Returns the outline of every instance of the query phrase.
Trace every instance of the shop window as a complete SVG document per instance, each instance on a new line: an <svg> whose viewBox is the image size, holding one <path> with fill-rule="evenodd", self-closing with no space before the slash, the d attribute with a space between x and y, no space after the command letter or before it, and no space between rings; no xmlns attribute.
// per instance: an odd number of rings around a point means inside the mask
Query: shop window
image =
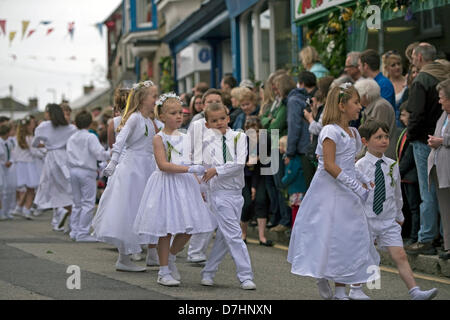
<svg viewBox="0 0 450 320"><path fill-rule="evenodd" d="M284 0L280 1L273 2L273 15L275 31L275 61L276 69L287 68L292 64L292 37L291 22L290 1Z"/></svg>
<svg viewBox="0 0 450 320"><path fill-rule="evenodd" d="M432 34L434 36L440 36L442 33L442 25L439 23L438 18L436 14L434 9L430 10L428 10L420 12L420 33L428 36Z"/></svg>
<svg viewBox="0 0 450 320"><path fill-rule="evenodd" d="M250 79L254 79L255 71L254 73L254 68L253 47L253 33L255 23L254 22L250 13L247 17L247 44L248 52L247 50L248 60L248 71L249 77Z"/></svg>
<svg viewBox="0 0 450 320"><path fill-rule="evenodd" d="M136 0L137 25L139 28L146 27L152 27L152 12L153 0Z"/></svg>
<svg viewBox="0 0 450 320"><path fill-rule="evenodd" d="M266 9L265 11L261 12L259 16L260 22L261 39L262 43L261 46L262 50L261 55L262 60L261 73L261 79L257 80L262 80L267 79L270 73L270 49L269 51L270 45L269 39L270 23L270 10Z"/></svg>

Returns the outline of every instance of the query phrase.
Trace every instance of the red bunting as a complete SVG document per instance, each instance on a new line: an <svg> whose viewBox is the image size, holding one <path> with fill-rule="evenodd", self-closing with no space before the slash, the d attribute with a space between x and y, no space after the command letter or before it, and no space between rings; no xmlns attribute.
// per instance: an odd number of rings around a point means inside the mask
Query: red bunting
<svg viewBox="0 0 450 320"><path fill-rule="evenodd" d="M28 38L37 30L33 29L29 31L27 35L27 39Z"/></svg>
<svg viewBox="0 0 450 320"><path fill-rule="evenodd" d="M53 29L55 28L49 28L47 31L47 35L48 35L55 30Z"/></svg>
<svg viewBox="0 0 450 320"><path fill-rule="evenodd" d="M6 35L6 20L0 20L0 25L2 32L3 30L4 35Z"/></svg>

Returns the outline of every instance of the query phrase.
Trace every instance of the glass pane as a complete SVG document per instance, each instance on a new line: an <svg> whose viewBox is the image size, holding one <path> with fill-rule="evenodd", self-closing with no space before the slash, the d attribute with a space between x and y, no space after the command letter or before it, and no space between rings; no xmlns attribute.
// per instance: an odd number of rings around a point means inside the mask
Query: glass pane
<svg viewBox="0 0 450 320"><path fill-rule="evenodd" d="M268 9L261 13L259 17L260 21L261 37L262 44L261 45L262 53L261 51L262 60L261 75L261 79L256 80L263 80L267 79L270 73L270 52L269 48L270 44L269 40L270 20L270 10Z"/></svg>
<svg viewBox="0 0 450 320"><path fill-rule="evenodd" d="M275 47L276 57L275 61L276 65L276 69L285 68L289 67L292 63L292 38L291 23L290 0L284 0L282 1L277 1L273 3L274 11L275 42Z"/></svg>
<svg viewBox="0 0 450 320"><path fill-rule="evenodd" d="M252 20L252 16L250 13L247 18L247 34L248 54L248 71L249 77L250 79L254 79L254 70L253 49L253 30L254 24Z"/></svg>

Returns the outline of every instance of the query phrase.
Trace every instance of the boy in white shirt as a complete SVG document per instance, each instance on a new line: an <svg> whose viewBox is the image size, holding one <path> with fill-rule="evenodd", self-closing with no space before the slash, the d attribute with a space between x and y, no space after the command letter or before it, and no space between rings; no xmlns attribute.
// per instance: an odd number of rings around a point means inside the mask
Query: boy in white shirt
<svg viewBox="0 0 450 320"><path fill-rule="evenodd" d="M202 180L209 183L209 195L208 199L217 219L218 227L214 244L205 266L202 271L202 277L201 284L207 286L215 285L213 280L220 263L229 251L236 265L237 277L241 284L241 288L245 290L255 290L256 286L253 281L253 273L247 247L242 238L240 223L241 212L244 202L242 191L244 184L244 170L247 152L247 140L245 134L231 130L228 126L229 118L226 107L222 104L211 104L206 107L205 111L206 127L210 129L205 132L203 143L203 162L207 170Z"/></svg>
<svg viewBox="0 0 450 320"><path fill-rule="evenodd" d="M72 211L70 223L71 229L70 235L71 239L80 242L97 242L96 238L90 235L90 229L94 211L96 194L97 161L105 161L110 159L110 152L106 151L100 143L97 136L87 131L92 122L92 115L86 111L82 111L76 115L75 124L79 130L70 137L67 143L67 148L68 164L70 172L74 203Z"/></svg>
<svg viewBox="0 0 450 320"><path fill-rule="evenodd" d="M402 210L403 203L400 183L401 179L397 162L385 156L384 153L389 146L389 127L383 122L375 120L368 120L359 129L362 142L367 148L367 154L356 163L356 168L375 183L374 187L370 189L369 195L364 207L370 231L373 239L381 250L387 250L397 266L400 276L405 283L413 300L426 300L433 299L439 291L435 288L424 292L417 286L403 246L403 241L401 235L401 226L404 221ZM355 300L364 300L371 299L362 292L362 285L357 286L352 285L350 290L349 297Z"/></svg>

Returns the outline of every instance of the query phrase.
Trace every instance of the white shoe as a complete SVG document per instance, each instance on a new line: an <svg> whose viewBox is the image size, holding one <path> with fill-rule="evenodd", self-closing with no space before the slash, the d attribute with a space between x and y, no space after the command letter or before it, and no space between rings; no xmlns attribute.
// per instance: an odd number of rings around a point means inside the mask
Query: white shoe
<svg viewBox="0 0 450 320"><path fill-rule="evenodd" d="M334 296L333 295L333 300L349 300L351 299L347 296L340 297Z"/></svg>
<svg viewBox="0 0 450 320"><path fill-rule="evenodd" d="M59 232L63 232L64 230L64 228L59 228L56 226L54 226L53 229L53 231Z"/></svg>
<svg viewBox="0 0 450 320"><path fill-rule="evenodd" d="M43 211L41 210L35 209L37 210L35 210L32 212L33 216L37 217L41 215L42 215Z"/></svg>
<svg viewBox="0 0 450 320"><path fill-rule="evenodd" d="M438 289L434 288L430 290L426 291L421 291L419 287L413 287L409 292L410 295L412 300L430 300L434 298L438 293Z"/></svg>
<svg viewBox="0 0 450 320"><path fill-rule="evenodd" d="M214 284L214 283L213 279L207 278L202 278L201 283L201 285L206 286L213 286Z"/></svg>
<svg viewBox="0 0 450 320"><path fill-rule="evenodd" d="M195 255L193 256L188 256L187 259L188 262L197 263L203 262L206 261L206 256L202 255Z"/></svg>
<svg viewBox="0 0 450 320"><path fill-rule="evenodd" d="M158 274L157 283L158 283L165 286L179 286L181 282L173 278L171 274L167 274L162 276Z"/></svg>
<svg viewBox="0 0 450 320"><path fill-rule="evenodd" d="M131 257L130 257L132 261L141 261L142 259L141 255L138 253L134 254L132 254Z"/></svg>
<svg viewBox="0 0 450 320"><path fill-rule="evenodd" d="M140 267L136 265L131 264L124 264L118 261L116 263L116 269L117 271L134 272L145 272L146 270L146 268L144 267Z"/></svg>
<svg viewBox="0 0 450 320"><path fill-rule="evenodd" d="M22 215L23 213L23 207L21 207L15 206L17 207L13 210L13 214L18 215Z"/></svg>
<svg viewBox="0 0 450 320"><path fill-rule="evenodd" d="M371 300L371 298L365 294L363 290L362 291L362 286L356 287L354 287L353 284L350 288L349 294L349 298L352 300Z"/></svg>
<svg viewBox="0 0 450 320"><path fill-rule="evenodd" d="M240 287L245 290L255 290L256 288L256 287L255 283L251 280L245 280L245 281L241 283Z"/></svg>
<svg viewBox="0 0 450 320"><path fill-rule="evenodd" d="M88 235L87 236L79 237L76 239L76 242L98 242L98 239L95 237Z"/></svg>
<svg viewBox="0 0 450 320"><path fill-rule="evenodd" d="M327 300L331 300L333 297L333 293L331 288L327 279L321 278L316 281L319 291L320 296L324 299Z"/></svg>

